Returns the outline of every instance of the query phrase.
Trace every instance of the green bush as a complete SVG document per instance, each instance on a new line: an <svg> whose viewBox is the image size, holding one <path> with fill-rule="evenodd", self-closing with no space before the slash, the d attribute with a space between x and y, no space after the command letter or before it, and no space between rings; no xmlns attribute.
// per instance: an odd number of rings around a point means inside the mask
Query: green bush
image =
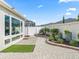
<svg viewBox="0 0 79 59"><path fill-rule="evenodd" d="M62 39L58 39L57 42L61 44L65 43L64 42L64 40Z"/></svg>
<svg viewBox="0 0 79 59"><path fill-rule="evenodd" d="M44 35L45 35L45 29L43 28L38 32L40 33Z"/></svg>
<svg viewBox="0 0 79 59"><path fill-rule="evenodd" d="M49 41L54 41L54 38L51 34L49 37Z"/></svg>
<svg viewBox="0 0 79 59"><path fill-rule="evenodd" d="M72 46L78 46L78 41L74 40L72 40L68 43Z"/></svg>
<svg viewBox="0 0 79 59"><path fill-rule="evenodd" d="M59 35L55 35L55 38L56 42L58 38L59 40Z"/></svg>
<svg viewBox="0 0 79 59"><path fill-rule="evenodd" d="M55 35L55 38L58 39L63 39L62 34L63 33L57 33L59 34Z"/></svg>
<svg viewBox="0 0 79 59"><path fill-rule="evenodd" d="M64 33L65 33L65 37L66 41L68 41L72 40L72 32L68 31L70 30L65 30Z"/></svg>
<svg viewBox="0 0 79 59"><path fill-rule="evenodd" d="M48 28L43 28L38 32L42 34L43 35L47 35L45 34L50 32L50 29Z"/></svg>
<svg viewBox="0 0 79 59"><path fill-rule="evenodd" d="M59 38L58 37L59 29L58 29L54 28L56 29L51 29L51 33L55 41Z"/></svg>
<svg viewBox="0 0 79 59"><path fill-rule="evenodd" d="M59 33L59 29L54 28L56 29L51 29L51 33L57 35Z"/></svg>
<svg viewBox="0 0 79 59"><path fill-rule="evenodd" d="M64 34L68 34L72 33L68 30L63 31L66 33Z"/></svg>
<svg viewBox="0 0 79 59"><path fill-rule="evenodd" d="M77 36L78 38L79 40L79 32Z"/></svg>

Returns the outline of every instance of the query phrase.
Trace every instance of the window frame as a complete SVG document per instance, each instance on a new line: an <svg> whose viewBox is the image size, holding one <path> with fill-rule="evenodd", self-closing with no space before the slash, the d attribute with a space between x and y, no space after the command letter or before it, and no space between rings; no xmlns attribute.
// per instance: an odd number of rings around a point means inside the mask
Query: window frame
<svg viewBox="0 0 79 59"><path fill-rule="evenodd" d="M12 27L11 31L11 35L15 35L20 34L21 34L21 27L20 23L21 25L21 20L18 19L14 17L11 17L11 27ZM14 29L15 33L14 34L12 33L13 31L13 23L12 25L13 21L13 18L15 21L19 21L19 33L16 33L16 32ZM15 24L14 22L14 27L16 27ZM17 24L17 26L18 26L18 25Z"/></svg>
<svg viewBox="0 0 79 59"><path fill-rule="evenodd" d="M9 15L5 15L4 16L4 25L5 23L4 32L5 36L8 36L10 35L10 16ZM9 20L9 25L8 23L9 27L9 33L6 35L7 31L6 33L6 17L8 16L9 18L8 22Z"/></svg>

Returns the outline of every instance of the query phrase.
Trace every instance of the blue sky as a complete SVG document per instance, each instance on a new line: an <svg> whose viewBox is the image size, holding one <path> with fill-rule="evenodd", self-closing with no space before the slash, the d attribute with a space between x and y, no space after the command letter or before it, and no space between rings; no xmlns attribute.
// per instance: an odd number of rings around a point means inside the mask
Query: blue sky
<svg viewBox="0 0 79 59"><path fill-rule="evenodd" d="M63 15L67 18L72 18L70 17L74 18L77 17L77 16L79 12L79 0L5 0L7 3L14 7L17 11L21 13L28 18L28 19L33 21L36 22L37 25L42 24L44 24L54 22L61 20L62 20Z"/></svg>

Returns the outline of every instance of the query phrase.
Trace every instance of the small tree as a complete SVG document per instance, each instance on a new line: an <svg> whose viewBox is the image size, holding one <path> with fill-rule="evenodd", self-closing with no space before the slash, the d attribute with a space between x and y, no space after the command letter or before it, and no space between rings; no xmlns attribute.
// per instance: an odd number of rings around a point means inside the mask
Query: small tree
<svg viewBox="0 0 79 59"><path fill-rule="evenodd" d="M79 22L79 16L78 14L77 19Z"/></svg>
<svg viewBox="0 0 79 59"><path fill-rule="evenodd" d="M65 17L63 15L63 23L65 23Z"/></svg>

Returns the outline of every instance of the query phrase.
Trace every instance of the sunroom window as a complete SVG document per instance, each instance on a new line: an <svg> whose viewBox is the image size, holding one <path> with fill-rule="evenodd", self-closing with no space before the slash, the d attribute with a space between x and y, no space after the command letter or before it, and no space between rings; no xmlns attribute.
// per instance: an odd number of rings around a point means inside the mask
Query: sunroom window
<svg viewBox="0 0 79 59"><path fill-rule="evenodd" d="M12 18L12 35L17 34L21 33L20 32L20 20L18 20L14 18Z"/></svg>
<svg viewBox="0 0 79 59"><path fill-rule="evenodd" d="M6 15L5 16L5 36L11 35L10 34L10 17Z"/></svg>

